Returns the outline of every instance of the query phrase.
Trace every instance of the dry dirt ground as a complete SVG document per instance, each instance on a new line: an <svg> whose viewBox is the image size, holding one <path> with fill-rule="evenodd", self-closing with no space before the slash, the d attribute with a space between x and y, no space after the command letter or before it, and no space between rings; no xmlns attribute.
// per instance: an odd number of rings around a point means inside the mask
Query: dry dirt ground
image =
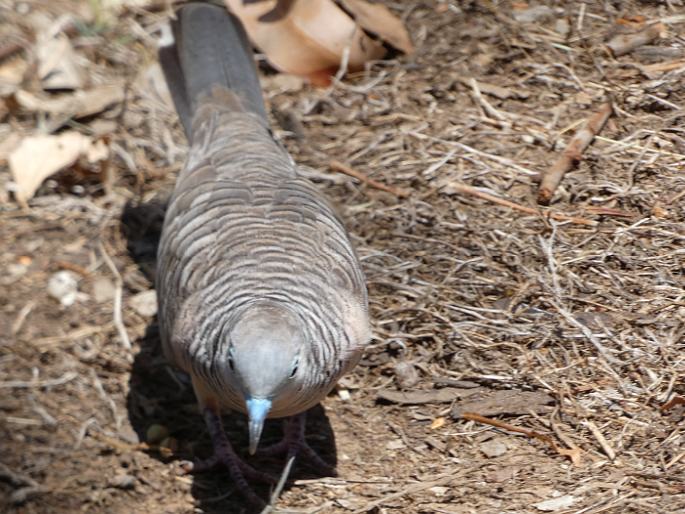
<svg viewBox="0 0 685 514"><path fill-rule="evenodd" d="M551 7L553 15L525 22L522 3L485 1L390 3L411 30L417 53L379 62L325 90L261 68L275 132L312 179L337 203L358 248L367 274L375 338L363 361L311 417L307 437L328 461L337 463L338 477L322 477L297 467L276 506L276 512L371 513L685 512L684 406L676 400L685 394L685 7L682 1L530 2ZM168 14L163 5L125 8L114 16L108 2L16 1L0 1L4 55L0 67L4 82L19 70L21 80L3 84L0 136L75 130L102 140L111 153L106 164L72 166L47 181L24 209L16 203L6 162L0 163L0 511L30 513L131 513L250 512L224 472L181 477L178 460L208 455L209 439L186 380L169 368L160 354L156 323L139 295L151 289L156 240L167 195L183 160L186 143L155 68L155 41ZM78 121L16 104L16 90L41 93L31 62L36 27L67 13L76 18L66 29L85 77L82 88L125 81L126 99ZM575 130L610 98L615 112L576 169L565 177L550 208L530 214L464 192L463 185L536 209L537 177L557 159ZM658 19L664 23L663 37L622 57L611 57L604 44L617 33L635 31ZM77 279L79 295L67 308L48 294L49 278L63 270ZM331 169L331 160L340 161L408 196L382 191ZM245 454L245 420L228 416L226 430ZM283 462L263 459L255 465L278 476ZM597 223L585 224L548 218L549 210ZM469 415L469 411L510 425L497 428ZM281 425L272 421L264 440L278 438ZM20 41L21 51L8 52L7 41Z"/></svg>

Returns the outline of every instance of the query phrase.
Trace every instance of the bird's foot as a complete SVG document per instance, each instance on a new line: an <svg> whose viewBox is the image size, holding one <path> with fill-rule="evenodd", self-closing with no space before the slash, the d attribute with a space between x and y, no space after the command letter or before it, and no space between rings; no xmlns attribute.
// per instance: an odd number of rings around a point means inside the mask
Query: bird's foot
<svg viewBox="0 0 685 514"><path fill-rule="evenodd" d="M206 409L204 415L214 447L214 455L206 459L193 462L184 462L181 466L182 471L186 473L194 473L207 471L220 466L225 467L240 491L251 503L261 508L267 504L249 487L248 480L266 483L274 486L277 480L270 475L259 471L243 461L234 451L224 432L220 416L210 409Z"/></svg>
<svg viewBox="0 0 685 514"><path fill-rule="evenodd" d="M257 450L256 455L264 457L270 457L286 455L288 459L294 456L300 459L310 467L322 475L327 476L338 476L335 468L324 461L306 441L305 436L305 427L306 413L302 413L286 420L283 439L279 442L269 446Z"/></svg>

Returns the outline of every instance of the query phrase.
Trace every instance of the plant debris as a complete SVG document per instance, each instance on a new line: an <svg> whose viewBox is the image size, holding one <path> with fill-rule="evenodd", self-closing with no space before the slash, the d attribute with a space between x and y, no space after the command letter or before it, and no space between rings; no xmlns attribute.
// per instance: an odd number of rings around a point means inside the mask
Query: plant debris
<svg viewBox="0 0 685 514"><path fill-rule="evenodd" d="M326 89L311 88L303 77L274 73L257 57L273 134L330 200L348 229L366 275L374 338L357 368L307 417L307 441L339 474L333 478L296 464L273 506L273 512L364 513L546 512L533 505L565 512L685 512L682 470L685 462L683 369L685 164L685 22L680 1L383 2L410 33L414 54L393 53L341 70L341 48L330 60ZM167 365L154 316L136 311L134 296L154 290L155 256L167 199L189 148L156 61L158 43L175 3L163 0L7 1L0 3L0 309L0 511L61 514L80 512L245 512L245 504L224 472L179 476L183 463L211 455L211 442L188 377ZM20 170L50 172L20 203L8 159L27 138L59 138L71 133L108 154L92 164L84 153L62 165L40 145L25 153ZM554 193L552 209L537 205L540 178L572 138L609 98L615 113ZM66 89L50 89L38 73L37 47L46 36L66 38L78 80L63 80ZM667 29L652 41L616 58L608 51L607 42L660 23ZM46 291L51 276L63 271L73 274L79 297L67 308ZM246 454L246 424L239 412L224 416L227 433L241 456ZM247 457L256 469L279 477L285 463L281 458ZM382 52L389 46L344 13L348 31L360 31ZM280 441L282 421L270 420L264 428L264 444ZM114 85L111 101L96 93L83 110L68 102ZM332 169L332 160L343 164L359 176ZM282 52L306 61L293 45ZM268 10L266 2L246 2L245 6ZM264 499L272 491L255 484Z"/></svg>

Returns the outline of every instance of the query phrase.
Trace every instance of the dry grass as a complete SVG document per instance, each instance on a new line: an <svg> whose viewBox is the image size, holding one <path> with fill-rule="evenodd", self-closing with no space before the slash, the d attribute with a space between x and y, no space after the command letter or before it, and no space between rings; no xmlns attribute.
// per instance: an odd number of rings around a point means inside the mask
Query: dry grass
<svg viewBox="0 0 685 514"><path fill-rule="evenodd" d="M621 12L604 2L545 2L565 11L548 22L518 23L510 2L398 3L418 47L415 57L381 62L327 90L317 90L266 71L263 78L277 133L304 170L340 205L367 272L376 340L359 368L342 382L343 393L329 397L309 428L311 440L339 469L340 477L313 477L298 469L278 503L277 512L538 513L537 503L560 496L573 496L560 513L685 511L683 405L659 408L685 391L685 132L685 63L685 21L680 0L664 2L623 2ZM100 13L71 38L94 84L125 78L129 85L126 103L73 125L79 130L103 130L112 151L108 180L72 180L66 171L44 186L24 211L7 196L0 209L1 252L0 355L1 506L15 512L241 512L241 503L226 475L178 477L175 460L208 451L208 440L187 384L168 370L158 350L154 321L131 309L130 297L151 288L154 247L165 195L182 163L186 144L171 108L143 76L154 61L154 37L167 12L132 8L116 19ZM450 402L404 405L378 401L379 392L400 388L430 392L447 386L488 392L505 390L551 394L554 405L498 418L519 429L534 431L581 457L576 464L543 441L450 414ZM468 187L536 210L537 176L554 162L574 132L610 97L616 111L575 170L566 175L550 208L529 215L462 192ZM602 44L623 27L615 20L632 14L663 21L667 37L616 60ZM45 293L48 277L60 268L74 271L84 296L65 309ZM52 127L41 115L11 109L0 125L0 135ZM335 160L379 182L410 193L405 199L331 170ZM0 4L16 36L31 39L29 19L10 0ZM155 422L171 429L170 450L145 447L145 430ZM24 3L34 13L83 12L86 2ZM121 276L123 328L113 317L117 273ZM549 211L597 222L594 226L555 220L544 214ZM239 446L245 441L244 422L236 418L228 430ZM555 19L566 19L572 30L566 39L554 30ZM95 284L109 279L109 294L96 301ZM487 84L503 87L512 96L498 99ZM132 353L122 346L122 328L133 344ZM0 186L9 184L7 167L0 168ZM283 462L264 462L277 475ZM37 87L29 71L23 88Z"/></svg>

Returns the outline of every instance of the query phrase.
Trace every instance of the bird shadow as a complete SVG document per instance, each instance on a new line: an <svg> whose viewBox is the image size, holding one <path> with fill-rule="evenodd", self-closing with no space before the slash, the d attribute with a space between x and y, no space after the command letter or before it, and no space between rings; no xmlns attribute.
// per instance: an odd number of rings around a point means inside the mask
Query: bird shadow
<svg viewBox="0 0 685 514"><path fill-rule="evenodd" d="M148 454L165 463L174 462L180 475L180 461L206 457L212 455L212 446L188 377L171 366L163 356L156 319L150 323L140 343L140 351L135 357L130 378L127 405L129 420L140 440L150 442ZM127 202L121 217L122 232L130 255L143 275L153 283L157 250L166 204L165 200L155 199L145 203ZM260 511L249 505L232 482L226 470L219 468L214 471L189 476L192 481L191 493L201 511L207 513L248 513ZM334 432L324 411L319 404L307 414L307 441L327 463L335 467L337 462ZM223 417L227 436L241 457L245 456L248 443L246 419L241 413ZM250 458L245 459L256 468L278 478L285 464L285 458ZM268 446L282 438L281 420L268 420L265 426L260 445ZM295 480L318 478L324 476L303 466L298 466L297 461L283 490L291 488ZM271 492L268 487L260 484L250 484L259 496L267 501Z"/></svg>

